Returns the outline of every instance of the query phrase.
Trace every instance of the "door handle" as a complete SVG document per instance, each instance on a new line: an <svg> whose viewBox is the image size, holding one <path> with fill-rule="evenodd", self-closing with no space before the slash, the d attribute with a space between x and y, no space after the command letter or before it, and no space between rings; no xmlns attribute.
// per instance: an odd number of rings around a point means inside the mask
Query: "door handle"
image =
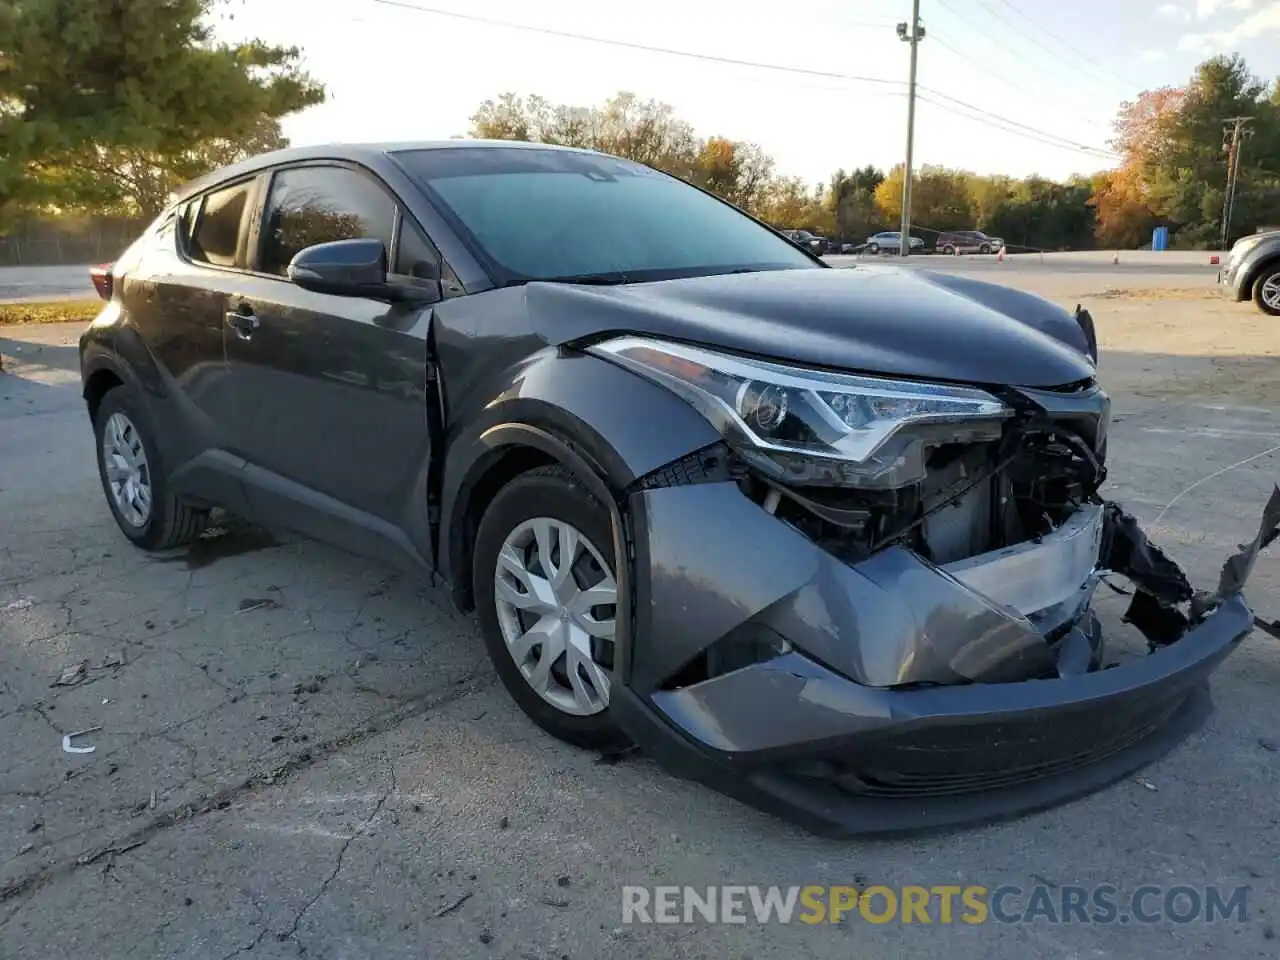
<svg viewBox="0 0 1280 960"><path fill-rule="evenodd" d="M226 323L234 329L237 335L242 339L250 339L253 333L261 324L250 308L245 306L236 310L228 311L225 315Z"/></svg>

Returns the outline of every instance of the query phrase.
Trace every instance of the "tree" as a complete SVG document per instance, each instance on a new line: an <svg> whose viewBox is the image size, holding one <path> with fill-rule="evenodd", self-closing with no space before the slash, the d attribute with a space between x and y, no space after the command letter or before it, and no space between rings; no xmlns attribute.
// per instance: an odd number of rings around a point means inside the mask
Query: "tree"
<svg viewBox="0 0 1280 960"><path fill-rule="evenodd" d="M911 219L926 233L948 230L972 228L974 221L974 207L969 188L970 174L937 166L925 165L913 178ZM893 168L875 191L877 206L885 220L896 224L901 220L904 168L899 164Z"/></svg>
<svg viewBox="0 0 1280 960"><path fill-rule="evenodd" d="M226 152L227 144L254 142L278 118L323 100L325 92L298 67L299 50L253 42L231 45L215 41L210 22L223 0L20 0L0 1L0 202L77 202L91 177L103 164L138 180L144 171L188 172ZM123 177L92 185L95 200L112 193L122 202L149 203L150 192L133 196Z"/></svg>
<svg viewBox="0 0 1280 960"><path fill-rule="evenodd" d="M1242 149L1232 223L1234 237L1253 230L1256 225L1280 219L1280 172L1269 166L1280 147L1280 84L1268 85L1254 76L1240 56L1219 56L1201 63L1185 86L1144 92L1134 101L1123 105L1116 119L1113 145L1123 156L1121 170L1096 182L1092 202L1098 214L1099 238L1113 243L1130 242L1159 222L1171 226L1180 245L1216 246L1220 241L1227 172L1223 138L1224 121L1237 116L1253 117L1249 127L1252 137Z"/></svg>

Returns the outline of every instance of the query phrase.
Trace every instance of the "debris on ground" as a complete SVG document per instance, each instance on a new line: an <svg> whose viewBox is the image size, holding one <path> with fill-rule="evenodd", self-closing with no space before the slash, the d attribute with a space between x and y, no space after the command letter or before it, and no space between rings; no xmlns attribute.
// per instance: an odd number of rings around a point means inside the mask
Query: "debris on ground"
<svg viewBox="0 0 1280 960"><path fill-rule="evenodd" d="M31 607L34 602L31 597L21 597L5 604L0 610L6 612L23 610Z"/></svg>
<svg viewBox="0 0 1280 960"><path fill-rule="evenodd" d="M262 597L264 598L246 598L241 600L238 606L237 613L242 613L265 609L278 609L281 605L277 600L270 598Z"/></svg>
<svg viewBox="0 0 1280 960"><path fill-rule="evenodd" d="M61 742L63 752L71 754L89 754L96 750L95 746L80 747L72 745L72 740L77 737L99 731L103 728L100 725L89 728L64 735Z"/></svg>
<svg viewBox="0 0 1280 960"><path fill-rule="evenodd" d="M549 897L544 897L540 900L545 905L558 908L565 908L569 906L569 902L563 898Z"/></svg>
<svg viewBox="0 0 1280 960"><path fill-rule="evenodd" d="M1147 790L1153 792L1157 792L1158 788L1151 782L1142 777L1138 777L1134 779L1136 782Z"/></svg>
<svg viewBox="0 0 1280 960"><path fill-rule="evenodd" d="M51 686L75 686L86 680L88 675L88 660L83 660L75 664L65 667Z"/></svg>
<svg viewBox="0 0 1280 960"><path fill-rule="evenodd" d="M87 866L107 856L120 855L143 845L144 840L138 840L133 842L113 847L107 847L83 855L76 860L78 866Z"/></svg>
<svg viewBox="0 0 1280 960"><path fill-rule="evenodd" d="M471 898L475 895L469 891L435 912L435 917L439 918L449 914L455 911Z"/></svg>

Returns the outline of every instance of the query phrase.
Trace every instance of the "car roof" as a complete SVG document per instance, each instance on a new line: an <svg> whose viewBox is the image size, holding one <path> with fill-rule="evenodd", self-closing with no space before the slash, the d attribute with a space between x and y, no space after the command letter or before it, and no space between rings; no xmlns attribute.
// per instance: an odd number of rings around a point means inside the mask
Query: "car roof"
<svg viewBox="0 0 1280 960"><path fill-rule="evenodd" d="M257 155L210 172L183 185L174 192L174 201L179 202L216 184L284 164L318 160L343 160L376 167L393 154L412 151L441 150L464 148L478 149L542 149L605 156L600 151L549 144L510 140L453 139L441 141L404 141L361 143L336 143L286 148Z"/></svg>

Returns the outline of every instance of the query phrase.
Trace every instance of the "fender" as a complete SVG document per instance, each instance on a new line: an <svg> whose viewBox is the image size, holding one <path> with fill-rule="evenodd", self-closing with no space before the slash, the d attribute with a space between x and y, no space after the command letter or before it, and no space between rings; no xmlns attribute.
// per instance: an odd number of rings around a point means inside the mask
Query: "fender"
<svg viewBox="0 0 1280 960"><path fill-rule="evenodd" d="M468 427L447 445L441 488L440 517L436 554L438 572L452 582L455 601L465 608L469 600L469 532L467 519L473 508L473 496L492 470L501 470L507 457L518 450L533 451L572 470L614 516L615 557L628 557L619 505L624 491L640 476L720 440L720 434L688 404L665 389L600 358L566 350L548 349L513 371L492 400L463 411L452 411L452 424L465 423Z"/></svg>

